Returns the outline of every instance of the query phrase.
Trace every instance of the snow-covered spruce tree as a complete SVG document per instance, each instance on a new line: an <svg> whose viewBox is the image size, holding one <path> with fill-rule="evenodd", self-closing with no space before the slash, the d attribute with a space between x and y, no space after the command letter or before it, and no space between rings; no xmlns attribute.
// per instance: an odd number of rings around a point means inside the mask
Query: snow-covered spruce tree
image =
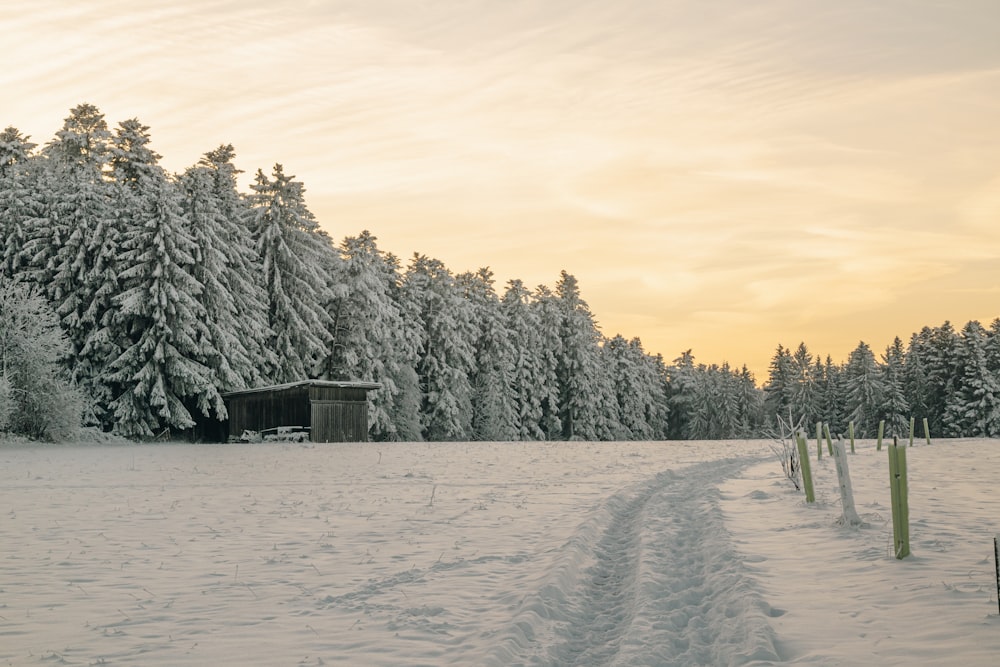
<svg viewBox="0 0 1000 667"><path fill-rule="evenodd" d="M518 393L515 384L517 353L513 345L513 334L508 328L494 285L493 273L486 267L474 273L468 272L459 275L456 280L471 308L472 325L476 333L474 343L475 365L470 381L472 386L473 438L482 441L507 441L518 440L520 435L520 417L518 411Z"/></svg>
<svg viewBox="0 0 1000 667"><path fill-rule="evenodd" d="M638 338L627 341L619 334L604 342L603 349L604 365L611 374L618 408L618 423L622 424L622 439L643 440L661 439L665 436L667 414L664 378L660 373L655 359L646 355Z"/></svg>
<svg viewBox="0 0 1000 667"><path fill-rule="evenodd" d="M924 357L925 351L920 334L914 333L911 337L906 349L903 373L903 389L905 400L909 410L909 416L918 420L928 416L928 409L929 387L924 366Z"/></svg>
<svg viewBox="0 0 1000 667"><path fill-rule="evenodd" d="M846 431L848 421L845 404L846 391L844 370L841 366L834 363L831 356L827 355L824 362L822 371L821 414L822 421L828 423L832 433L842 433Z"/></svg>
<svg viewBox="0 0 1000 667"><path fill-rule="evenodd" d="M673 360L672 365L667 368L668 394L668 402L671 418L668 427L668 439L687 439L691 431L691 421L697 381L696 372L692 350L688 349L679 357Z"/></svg>
<svg viewBox="0 0 1000 667"><path fill-rule="evenodd" d="M38 161L32 158L32 150L36 145L32 143L15 128L7 127L0 135L0 277L11 278L21 272L25 260L24 249L32 221L38 217L42 208L38 195L37 176L34 168Z"/></svg>
<svg viewBox="0 0 1000 667"><path fill-rule="evenodd" d="M563 437L568 440L599 440L610 435L600 423L600 419L605 410L599 372L599 346L601 336L587 303L582 299L576 278L563 270L556 286L555 293L559 316L559 330L560 345L557 357L557 375L559 379L559 414L563 429Z"/></svg>
<svg viewBox="0 0 1000 667"><path fill-rule="evenodd" d="M245 209L236 190L236 170L231 161L235 154L231 146L223 146L205 155L197 165L189 168L178 179L182 208L193 243L191 273L203 287L197 298L205 314L205 328L199 333L205 337L198 342L206 364L212 371L214 383L222 392L262 385L264 375L275 363L262 349L263 342L271 335L267 322L264 292L251 235L244 224Z"/></svg>
<svg viewBox="0 0 1000 667"><path fill-rule="evenodd" d="M262 265L268 308L268 323L273 334L267 346L275 353L277 364L273 379L277 382L299 381L314 375L325 356L333 322L326 308L330 298L324 266L332 249L327 236L321 233L314 217L305 205L303 184L284 174L282 165L276 163L270 179L258 169L250 198L251 206L248 221Z"/></svg>
<svg viewBox="0 0 1000 667"><path fill-rule="evenodd" d="M537 345L536 370L536 387L542 392L537 395L541 411L538 427L546 440L558 440L563 438L564 426L560 412L560 393L559 360L562 353L561 323L562 317L561 308L558 299L546 285L539 285L535 290L532 302L532 309L537 313L538 335L535 339Z"/></svg>
<svg viewBox="0 0 1000 667"><path fill-rule="evenodd" d="M337 277L343 288L334 299L330 311L334 325L331 351L324 364L323 376L327 379L368 381L380 383L383 388L369 393L369 433L374 440L398 440L401 436L394 420L394 406L406 383L400 379L416 360L417 345L405 335L406 324L403 313L394 293L395 284L399 278L395 267L377 246L376 237L366 230L357 236L345 238L340 247L343 263Z"/></svg>
<svg viewBox="0 0 1000 667"><path fill-rule="evenodd" d="M123 352L108 365L104 381L115 390L109 408L114 416L114 431L129 437L150 437L165 428L186 429L193 426L192 409L207 416L226 417L225 407L213 382L212 372L204 363L206 355L201 345L208 337L204 309L198 301L203 286L192 276L194 243L183 217L179 192L157 163L158 157L148 146L148 128L134 118L121 123L113 140L111 166L122 197L118 207L127 215L119 256L121 292L114 298L115 309L113 330Z"/></svg>
<svg viewBox="0 0 1000 667"><path fill-rule="evenodd" d="M994 437L1000 434L1000 378L989 368L986 331L978 321L971 321L962 329L956 351L954 391L948 396L943 417L945 435L956 437Z"/></svg>
<svg viewBox="0 0 1000 667"><path fill-rule="evenodd" d="M404 283L402 266L398 257L387 252L383 256L390 273L390 293L401 314L402 328L396 332L396 346L394 352L400 364L390 370L390 377L397 388L389 409L394 430L393 438L403 441L419 441L423 439L422 416L422 406L423 396L417 371L423 337L424 325L420 312L420 304L409 298Z"/></svg>
<svg viewBox="0 0 1000 667"><path fill-rule="evenodd" d="M37 287L0 277L0 431L6 431L36 439L59 441L72 438L79 429L83 400L79 393L66 379L59 360L68 351L69 345L56 316Z"/></svg>
<svg viewBox="0 0 1000 667"><path fill-rule="evenodd" d="M120 290L117 261L124 211L116 205L116 185L109 182L106 175L109 159L111 134L102 113L93 105L83 104L74 108L53 141L46 146L44 153L45 210L37 230L41 235L32 244L31 261L36 270L35 279L44 281L49 299L56 309L71 345L66 361L73 378L85 391L91 402L88 421L107 421L104 409L112 398L101 376L106 367L121 351L112 329L112 299Z"/></svg>
<svg viewBox="0 0 1000 667"><path fill-rule="evenodd" d="M854 421L855 433L861 437L871 437L875 434L880 417L879 408L883 400L884 389L882 374L877 364L873 353L868 345L862 341L851 353L844 369L844 403L848 421Z"/></svg>
<svg viewBox="0 0 1000 667"><path fill-rule="evenodd" d="M757 388L754 375L744 364L739 372L738 383L738 392L737 407L740 426L740 433L738 437L745 438L758 437L763 434L764 417L763 412L763 392Z"/></svg>
<svg viewBox="0 0 1000 667"><path fill-rule="evenodd" d="M816 379L813 374L813 359L804 342L800 344L791 357L791 365L793 372L790 388L790 398L793 414L804 417L804 424L812 424L823 418L819 409L820 398Z"/></svg>
<svg viewBox="0 0 1000 667"><path fill-rule="evenodd" d="M885 434L890 437L903 437L907 434L910 411L907 404L904 390L906 361L904 348L901 340L897 335L891 345L887 346L882 358L882 379L883 387L882 402L878 411L881 419L885 420Z"/></svg>
<svg viewBox="0 0 1000 667"><path fill-rule="evenodd" d="M510 348L512 355L510 377L517 430L517 434L513 439L523 441L544 440L547 434L541 429L542 413L542 398L546 395L545 380L541 363L540 323L537 311L532 306L530 293L519 279L508 281L507 287L500 301L499 307L510 342Z"/></svg>
<svg viewBox="0 0 1000 667"><path fill-rule="evenodd" d="M472 436L472 390L470 379L475 363L474 343L476 332L472 324L470 305L463 297L450 271L438 260L415 253L404 277L404 297L416 306L423 325L420 355L416 369L422 392L422 422L424 439L436 441L469 440Z"/></svg>
<svg viewBox="0 0 1000 667"><path fill-rule="evenodd" d="M796 374L791 352L786 348L779 344L769 366L769 377L767 382L764 386L765 402L765 410L769 424L776 424L777 417L783 417L787 415L790 409L793 413L798 409L793 403L796 384Z"/></svg>
<svg viewBox="0 0 1000 667"><path fill-rule="evenodd" d="M932 328L924 327L918 335L917 342L917 354L923 366L925 395L924 402L931 433L943 433L945 429L944 416L950 397L955 392L957 350L959 345L959 338L950 322L946 321L939 327Z"/></svg>

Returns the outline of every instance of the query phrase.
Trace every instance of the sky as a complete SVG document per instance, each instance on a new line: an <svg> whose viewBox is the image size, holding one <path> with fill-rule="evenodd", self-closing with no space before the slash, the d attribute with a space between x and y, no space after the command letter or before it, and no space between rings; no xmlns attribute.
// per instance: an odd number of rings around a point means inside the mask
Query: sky
<svg viewBox="0 0 1000 667"><path fill-rule="evenodd" d="M778 343L842 361L862 340L880 354L897 334L905 341L922 327L1000 318L1000 4L993 0L758 0L308 0L280 2L214 0L126 1L3 0L0 15L0 127L14 126L40 144L50 141L73 106L96 104L112 127L134 116L148 126L165 168L179 172L222 143L235 145L244 191L254 173L279 163L306 186L307 205L336 241L368 229L405 264L415 251L441 260L455 273L490 266L500 292L511 278L554 287L562 269L574 275L605 336L640 337L646 350L671 360L690 348L697 363L747 365L762 382Z"/></svg>

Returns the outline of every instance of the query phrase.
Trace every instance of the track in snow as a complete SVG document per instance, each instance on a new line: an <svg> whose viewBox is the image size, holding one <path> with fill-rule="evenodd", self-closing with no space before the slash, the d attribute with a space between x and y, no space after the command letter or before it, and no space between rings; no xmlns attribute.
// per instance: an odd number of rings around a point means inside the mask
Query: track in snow
<svg viewBox="0 0 1000 667"><path fill-rule="evenodd" d="M542 589L527 598L507 642L494 657L497 664L568 665L735 665L778 660L774 633L767 620L773 613L755 590L731 544L718 504L718 482L735 474L751 461L740 459L697 464L675 473L669 470L609 498L564 548L565 560Z"/></svg>

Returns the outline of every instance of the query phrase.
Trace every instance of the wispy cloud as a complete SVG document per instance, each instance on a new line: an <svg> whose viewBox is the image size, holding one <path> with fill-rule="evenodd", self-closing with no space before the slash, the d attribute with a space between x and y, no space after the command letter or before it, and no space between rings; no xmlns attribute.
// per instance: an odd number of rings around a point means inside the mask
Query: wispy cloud
<svg viewBox="0 0 1000 667"><path fill-rule="evenodd" d="M690 346L704 361L747 361L760 371L777 343L795 337L838 350L863 332L909 334L907 326L981 315L996 278L988 260L1000 253L998 163L1000 159L1000 8L991 0L967 0L959 10L946 2L789 0L697 2L553 0L544 3L357 1L282 3L230 0L162 2L15 0L4 7L0 82L5 98L0 124L13 124L45 142L75 103L98 104L113 124L135 115L152 127L154 145L170 169L181 169L221 142L236 144L239 165L249 172L280 162L306 184L313 210L335 238L370 228L389 249L405 257L415 250L438 256L456 271L491 264L502 281L552 282L562 267L576 274L605 330L643 337L646 348L672 357Z"/></svg>

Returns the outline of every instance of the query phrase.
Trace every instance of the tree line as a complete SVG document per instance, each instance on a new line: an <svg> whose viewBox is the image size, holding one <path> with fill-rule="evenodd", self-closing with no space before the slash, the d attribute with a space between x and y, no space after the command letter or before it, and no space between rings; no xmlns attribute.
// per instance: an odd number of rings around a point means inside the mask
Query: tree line
<svg viewBox="0 0 1000 667"><path fill-rule="evenodd" d="M150 145L149 128L133 118L111 130L98 108L86 103L73 108L55 137L41 149L13 127L0 132L0 428L50 438L66 420L53 420L53 402L83 414L83 422L133 438L191 429L197 419L225 419L223 392L311 378L378 382L383 388L369 394L370 437L377 440L627 440L744 438L764 435L778 414L794 413L839 427L850 419L863 435L882 417L898 428L911 413L926 414L936 430L956 435L997 435L993 390L1000 367L997 323L988 331L968 325L959 335L946 327L920 332L905 351L898 339L879 362L863 342L843 366L813 358L802 344L794 353L779 346L762 389L747 368L697 364L689 350L668 365L661 356L647 353L638 338L602 335L573 275L563 271L554 287L529 287L515 278L499 289L489 268L455 274L438 260L416 252L407 263L380 249L368 230L334 243L306 206L304 185L276 164L269 174L258 169L247 193L239 191L233 146L222 145L179 174L166 173Z"/></svg>

